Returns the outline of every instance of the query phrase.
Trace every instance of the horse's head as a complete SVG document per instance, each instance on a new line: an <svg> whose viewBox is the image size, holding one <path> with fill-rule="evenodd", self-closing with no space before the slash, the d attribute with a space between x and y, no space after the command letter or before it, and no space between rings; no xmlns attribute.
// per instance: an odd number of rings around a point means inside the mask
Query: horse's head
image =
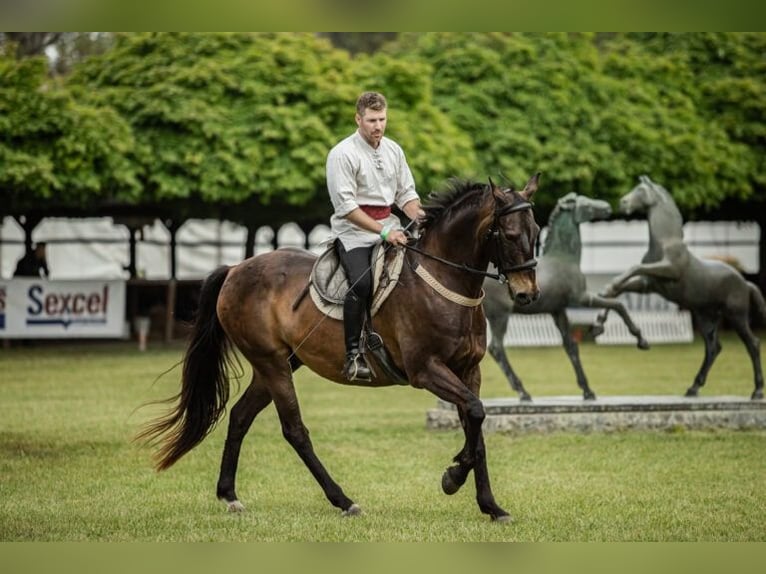
<svg viewBox="0 0 766 574"><path fill-rule="evenodd" d="M540 293L536 278L534 250L539 228L534 218L531 200L537 189L540 173L532 177L521 191L497 188L490 179L490 188L495 200L494 220L492 226L492 233L496 240L493 261L500 273L506 277L510 295L516 305L526 305L538 299Z"/></svg>
<svg viewBox="0 0 766 574"><path fill-rule="evenodd" d="M612 213L611 207L608 202L591 198L571 192L558 200L557 206L560 211L568 211L572 212L572 216L575 224L607 219Z"/></svg>
<svg viewBox="0 0 766 574"><path fill-rule="evenodd" d="M627 215L635 213L644 213L657 203L659 196L655 185L648 176L643 175L639 177L640 183L620 199L620 211Z"/></svg>

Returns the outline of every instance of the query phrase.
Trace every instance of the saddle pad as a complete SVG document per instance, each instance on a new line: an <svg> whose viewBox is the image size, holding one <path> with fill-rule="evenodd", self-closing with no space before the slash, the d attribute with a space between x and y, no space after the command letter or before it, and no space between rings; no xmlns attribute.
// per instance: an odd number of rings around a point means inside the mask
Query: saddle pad
<svg viewBox="0 0 766 574"><path fill-rule="evenodd" d="M339 320L343 320L343 303L348 287L348 282L334 246L330 245L326 251L319 256L311 272L309 292L312 300L319 310L330 317ZM404 263L404 249L395 249L393 257L387 257L382 244L378 244L372 252L373 292L371 307L371 315L375 315L396 285Z"/></svg>

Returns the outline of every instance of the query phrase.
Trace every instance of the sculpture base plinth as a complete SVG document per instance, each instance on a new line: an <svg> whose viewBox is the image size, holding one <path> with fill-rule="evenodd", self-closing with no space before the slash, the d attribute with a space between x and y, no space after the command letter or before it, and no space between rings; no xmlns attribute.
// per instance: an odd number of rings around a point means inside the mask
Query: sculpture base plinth
<svg viewBox="0 0 766 574"><path fill-rule="evenodd" d="M766 429L766 401L736 396L720 396L691 398L670 396L612 396L586 401L579 396L552 396L536 398L531 402L523 402L516 398L483 399L486 416L483 426L485 432L503 432L518 433L560 431L597 432L638 429L645 430L706 429L717 428L740 429ZM436 408L427 411L426 427L432 429L452 429L461 428L455 406L439 400Z"/></svg>

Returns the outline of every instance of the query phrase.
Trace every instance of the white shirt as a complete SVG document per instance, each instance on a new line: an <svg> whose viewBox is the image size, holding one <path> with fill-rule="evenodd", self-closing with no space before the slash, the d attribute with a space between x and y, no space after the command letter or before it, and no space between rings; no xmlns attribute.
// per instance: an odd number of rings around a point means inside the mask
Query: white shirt
<svg viewBox="0 0 766 574"><path fill-rule="evenodd" d="M370 146L357 131L336 145L328 154L326 167L327 185L334 212L331 221L332 239L339 238L346 250L373 245L381 239L379 235L356 226L346 219L345 215L362 205L389 206L394 204L401 208L410 201L418 198L413 177L403 151L399 145L386 137L382 138L377 149ZM392 214L387 219L379 220L382 225L397 228L401 227L398 217Z"/></svg>

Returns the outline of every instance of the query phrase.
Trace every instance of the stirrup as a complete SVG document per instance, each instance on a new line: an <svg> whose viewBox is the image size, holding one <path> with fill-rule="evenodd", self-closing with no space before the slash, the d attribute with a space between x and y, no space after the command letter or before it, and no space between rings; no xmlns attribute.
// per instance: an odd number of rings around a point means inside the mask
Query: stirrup
<svg viewBox="0 0 766 574"><path fill-rule="evenodd" d="M349 382L356 381L372 381L372 375L370 370L363 355L357 351L348 354L346 360L343 371L343 374Z"/></svg>

